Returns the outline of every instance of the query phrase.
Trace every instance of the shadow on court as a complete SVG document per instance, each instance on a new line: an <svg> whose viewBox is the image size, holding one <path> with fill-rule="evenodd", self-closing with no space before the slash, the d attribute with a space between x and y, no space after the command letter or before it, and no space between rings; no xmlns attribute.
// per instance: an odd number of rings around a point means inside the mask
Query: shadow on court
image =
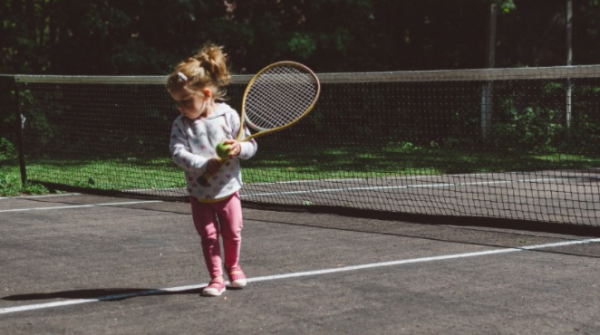
<svg viewBox="0 0 600 335"><path fill-rule="evenodd" d="M153 289L154 288L111 288L109 289L92 289L68 291L46 293L30 294L26 294L3 297L2 300L13 301L48 300L55 299L89 299L104 298L103 301L117 301L144 296L159 295L200 294L202 290L200 289L193 289L177 292L171 292Z"/></svg>
<svg viewBox="0 0 600 335"><path fill-rule="evenodd" d="M468 218L374 216L356 213L279 212L245 208L241 264L249 278L249 286L242 290L229 289L219 298L200 297L201 288L209 281L188 204L81 195L63 195L49 197L0 199L0 334L214 334L233 333L258 334L600 334L598 291L600 244L597 231L584 227L547 225L518 221L496 221Z"/></svg>

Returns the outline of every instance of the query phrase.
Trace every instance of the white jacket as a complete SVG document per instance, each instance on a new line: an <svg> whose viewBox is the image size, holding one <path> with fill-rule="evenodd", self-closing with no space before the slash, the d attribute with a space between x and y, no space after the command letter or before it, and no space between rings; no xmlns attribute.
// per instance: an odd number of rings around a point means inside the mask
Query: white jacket
<svg viewBox="0 0 600 335"><path fill-rule="evenodd" d="M209 185L202 185L197 180L205 173L208 160L217 157L215 148L224 138L235 139L238 133L240 125L240 119L238 113L225 103L217 103L217 109L206 118L202 117L195 120L190 120L182 115L176 118L172 127L170 145L173 162L184 170L188 191L191 196L197 197L199 201L213 201L225 198L238 191L243 186L240 165L240 159L245 160L254 156L257 150L257 143L253 140L246 142L240 142L241 146L240 155L225 162L217 174L208 181ZM249 135L248 129L244 129L243 138Z"/></svg>

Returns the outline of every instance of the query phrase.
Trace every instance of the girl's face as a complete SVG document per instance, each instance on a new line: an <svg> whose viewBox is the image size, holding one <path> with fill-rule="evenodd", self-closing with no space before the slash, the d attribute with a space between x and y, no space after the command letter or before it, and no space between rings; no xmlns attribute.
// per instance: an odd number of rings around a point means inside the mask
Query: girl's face
<svg viewBox="0 0 600 335"><path fill-rule="evenodd" d="M178 110L187 118L191 120L197 119L201 117L205 117L209 115L210 111L209 107L210 103L210 93L204 92L206 91L210 92L210 90L206 90L202 92L197 92L193 93L186 90L183 90L175 92L170 92L171 96L175 100Z"/></svg>

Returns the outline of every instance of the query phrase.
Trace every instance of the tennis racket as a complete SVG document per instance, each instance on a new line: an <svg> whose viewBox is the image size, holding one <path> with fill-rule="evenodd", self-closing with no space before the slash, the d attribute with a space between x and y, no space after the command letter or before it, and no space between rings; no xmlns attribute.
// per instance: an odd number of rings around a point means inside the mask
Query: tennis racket
<svg viewBox="0 0 600 335"><path fill-rule="evenodd" d="M288 61L282 61L270 65L261 70L252 78L247 86L243 96L241 115L241 125L236 140L243 142L288 128L306 116L314 108L320 93L320 83L314 72L307 67L299 63ZM213 176L206 172L204 175L198 178L198 183L204 186L209 186L208 182ZM256 132L242 139L244 124ZM227 159L218 158L223 162Z"/></svg>

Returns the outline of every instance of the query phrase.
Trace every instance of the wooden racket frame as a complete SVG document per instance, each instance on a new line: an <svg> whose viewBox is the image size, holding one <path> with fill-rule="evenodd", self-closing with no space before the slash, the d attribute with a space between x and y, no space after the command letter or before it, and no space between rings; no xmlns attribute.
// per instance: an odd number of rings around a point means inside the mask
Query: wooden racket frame
<svg viewBox="0 0 600 335"><path fill-rule="evenodd" d="M311 69L300 63L291 61L282 61L273 63L264 68L254 75L248 84L244 93L242 103L242 108L240 116L240 128L236 140L244 142L254 138L283 130L288 128L299 121L307 115L315 106L320 94L320 82L317 76ZM278 67L279 66L292 66L303 70L311 76L316 84L317 88L317 92L310 106L297 118L293 121L283 126L270 129L264 129L254 125L251 121L247 121L245 116L246 100L251 88L260 75L274 67ZM243 134L244 124L258 132L240 140Z"/></svg>
<svg viewBox="0 0 600 335"><path fill-rule="evenodd" d="M251 78L244 92L242 103L242 109L240 115L240 128L236 140L239 142L245 142L257 137L280 131L289 128L307 115L315 106L320 94L320 82L317 76L311 69L300 63L291 61L279 61L271 64L261 70ZM251 88L261 74L277 66L290 66L298 68L304 71L312 77L316 83L317 91L311 104L301 115L291 122L282 126L270 129L261 128L246 120L246 100ZM207 172L200 176L197 181L201 186L209 186L208 180L213 176ZM241 140L244 130L244 125L246 124L257 132ZM222 163L228 160L229 158L224 159L219 157L218 158Z"/></svg>

